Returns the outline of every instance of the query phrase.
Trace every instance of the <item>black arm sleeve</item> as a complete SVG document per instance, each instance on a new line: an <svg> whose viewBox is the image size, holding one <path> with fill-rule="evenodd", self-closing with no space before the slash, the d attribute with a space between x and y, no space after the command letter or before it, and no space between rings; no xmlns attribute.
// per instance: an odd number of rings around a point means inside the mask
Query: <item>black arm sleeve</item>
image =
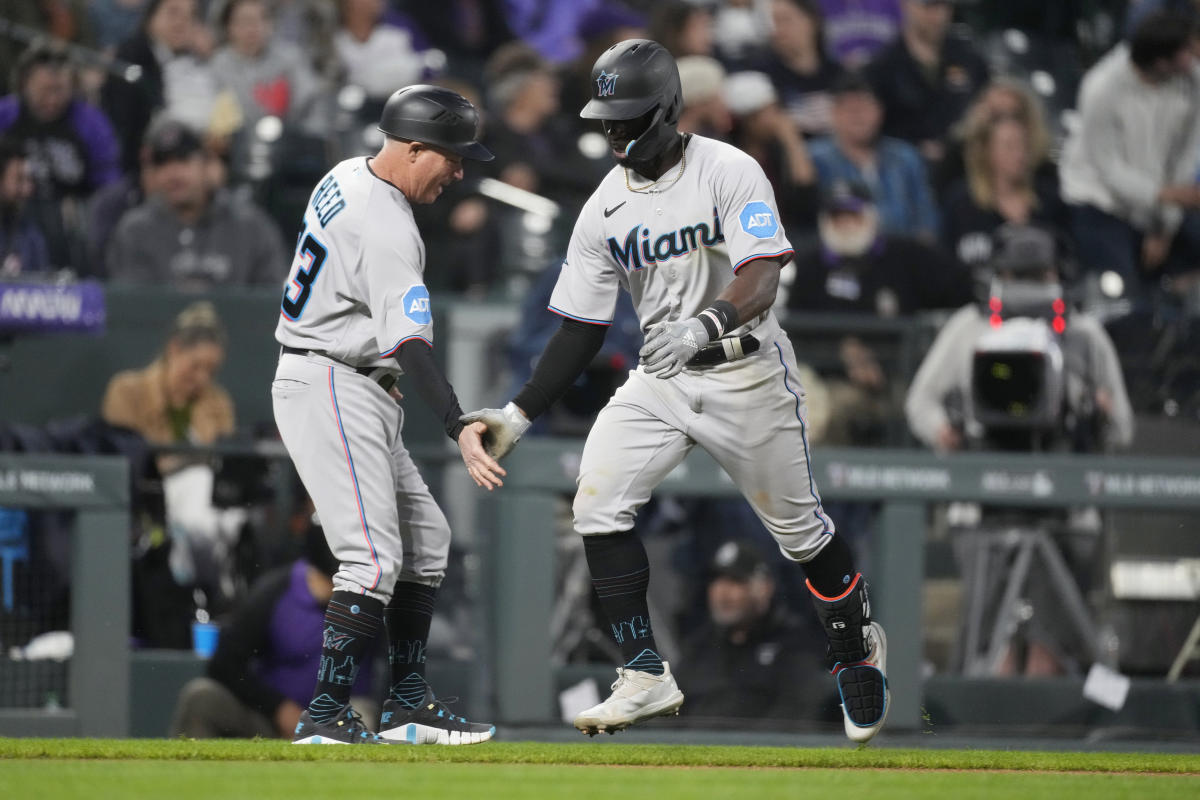
<svg viewBox="0 0 1200 800"><path fill-rule="evenodd" d="M434 360L432 348L422 340L412 339L402 345L394 356L405 374L413 379L414 387L421 398L443 421L445 432L455 442L464 426L459 420L463 412L453 388Z"/></svg>
<svg viewBox="0 0 1200 800"><path fill-rule="evenodd" d="M552 336L538 362L530 379L512 400L531 420L543 413L560 398L601 349L608 327L565 318L561 326Z"/></svg>
<svg viewBox="0 0 1200 800"><path fill-rule="evenodd" d="M207 666L207 676L223 685L233 693L241 703L273 719L276 710L286 698L284 694L260 680L251 665L270 645L268 636L271 617L279 600L287 589L291 579L291 564L264 575L256 582L228 624L222 626L217 648Z"/></svg>

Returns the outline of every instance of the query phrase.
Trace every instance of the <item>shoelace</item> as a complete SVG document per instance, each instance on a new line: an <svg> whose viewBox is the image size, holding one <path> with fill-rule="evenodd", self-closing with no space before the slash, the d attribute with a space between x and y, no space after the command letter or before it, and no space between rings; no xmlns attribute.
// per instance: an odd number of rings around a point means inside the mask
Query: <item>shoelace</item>
<svg viewBox="0 0 1200 800"><path fill-rule="evenodd" d="M433 696L432 701L427 707L431 710L437 708L439 717L445 716L449 717L452 721L457 721L466 724L467 720L463 717L454 715L449 709L447 704L451 703L455 703L459 701L458 696L452 696L442 699Z"/></svg>
<svg viewBox="0 0 1200 800"><path fill-rule="evenodd" d="M378 735L370 731L367 727L361 715L351 707L346 715L351 734L357 734L360 738L367 739L379 739Z"/></svg>

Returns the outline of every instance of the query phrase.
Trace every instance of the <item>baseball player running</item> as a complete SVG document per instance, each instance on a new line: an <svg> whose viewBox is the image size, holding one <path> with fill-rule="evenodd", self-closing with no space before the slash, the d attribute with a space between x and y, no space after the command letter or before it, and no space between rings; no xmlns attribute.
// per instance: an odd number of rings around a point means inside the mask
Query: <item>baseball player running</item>
<svg viewBox="0 0 1200 800"><path fill-rule="evenodd" d="M883 628L871 619L865 579L856 570L852 553L823 509L809 465L804 398L792 346L771 312L781 268L792 256L769 183L755 160L728 144L676 131L682 96L675 61L657 42L635 39L618 43L600 55L592 70L591 99L580 116L600 120L617 162L580 212L549 308L564 318L525 387L502 409L483 409L462 419L487 422L489 452L498 457L509 451L534 419L560 397L600 348L621 286L631 293L645 336L640 363L598 416L584 447L573 508L575 530L582 535L593 586L625 661L607 699L577 716L573 724L587 734L618 731L647 718L676 713L685 699L657 647L647 605L649 566L645 549L632 529L635 515L664 477L698 444L726 470L787 557L801 565L829 642L830 663L841 696L846 734L857 743L872 739L885 721L889 701L885 675L886 643Z"/></svg>
<svg viewBox="0 0 1200 800"><path fill-rule="evenodd" d="M296 744L381 743L471 744L491 739L495 728L450 714L425 681L425 651L436 594L447 564L451 530L402 442L403 413L391 395L398 373L409 374L418 394L443 419L447 435L457 442L472 479L489 490L500 485L503 471L481 446L482 424L463 424L456 394L432 358L433 333L429 294L424 284L425 250L413 217L412 204L433 202L447 185L463 177L463 159L490 160L493 155L476 141L477 111L466 99L444 88L420 85L404 88L387 99L379 126L387 138L378 154L339 162L317 185L306 209L276 332L282 351L272 388L274 414L283 441L314 503L329 546L340 564L325 618L324 640L314 695L295 730ZM391 678L377 736L348 704L359 664L382 624L386 627Z"/></svg>

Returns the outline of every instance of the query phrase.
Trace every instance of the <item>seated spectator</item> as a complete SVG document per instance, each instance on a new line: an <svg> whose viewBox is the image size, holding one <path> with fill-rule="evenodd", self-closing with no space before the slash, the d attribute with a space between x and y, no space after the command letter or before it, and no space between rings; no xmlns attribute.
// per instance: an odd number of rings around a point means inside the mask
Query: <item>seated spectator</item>
<svg viewBox="0 0 1200 800"><path fill-rule="evenodd" d="M71 221L78 218L74 203L83 201L95 190L118 179L120 174L118 144L112 127L105 114L84 99L77 90L78 75L65 50L47 43L37 43L23 53L15 68L16 92L0 99L0 134L19 143L29 156L35 190L29 209L47 235L51 263L83 270L82 233Z"/></svg>
<svg viewBox="0 0 1200 800"><path fill-rule="evenodd" d="M1063 199L1068 203L1082 267L1088 271L1115 271L1123 280L1126 293L1135 297L1142 293L1143 277L1162 269L1173 251L1187 269L1200 263L1200 191L1195 176L1200 148L1200 101L1191 51L1193 29L1190 18L1167 14L1147 16L1128 43L1117 46L1086 73L1079 95L1080 122L1066 140L1060 166Z"/></svg>
<svg viewBox="0 0 1200 800"><path fill-rule="evenodd" d="M262 575L221 627L216 650L206 668L206 677L193 679L182 688L171 724L170 736L197 738L291 738L312 692L313 678L322 649L324 612L333 591L332 577L340 566L329 550L320 528L310 523L305 538L304 557ZM372 700L373 660L367 658L356 679L352 704L368 721L378 721L379 705Z"/></svg>
<svg viewBox="0 0 1200 800"><path fill-rule="evenodd" d="M702 627L685 636L682 658L690 665L687 700L682 711L687 718L788 721L827 721L836 707L833 698L825 698L823 689L814 696L810 687L821 684L824 663L813 636L806 636L801 624L776 601L776 587L767 564L754 545L742 540L727 541L716 552L708 574L707 593L708 617Z"/></svg>
<svg viewBox="0 0 1200 800"><path fill-rule="evenodd" d="M398 88L419 82L426 74L425 60L417 48L409 31L386 23L384 19L385 0L339 0L340 26L334 37L335 48L344 71L344 81L362 88L370 98L381 102Z"/></svg>
<svg viewBox="0 0 1200 800"><path fill-rule="evenodd" d="M135 430L152 444L190 443L200 445L210 444L234 432L234 407L228 393L214 380L225 356L225 332L211 303L202 300L186 308L177 317L162 352L145 368L118 372L107 385L100 414L108 423ZM165 457L160 460L160 469L165 475L181 462L176 458Z"/></svg>
<svg viewBox="0 0 1200 800"><path fill-rule="evenodd" d="M740 72L728 76L724 87L725 104L733 116L734 124L731 141L759 163L771 183L778 201L781 217L790 238L795 241L811 235L815 226L817 174L804 139L794 122L781 107L772 84L765 74L757 72Z"/></svg>
<svg viewBox="0 0 1200 800"><path fill-rule="evenodd" d="M952 129L946 143L946 157L933 173L934 189L942 196L950 185L966 176L965 161L965 140L968 131L977 129L993 119L1001 117L1013 117L1029 129L1031 150L1036 179L1057 181L1057 169L1050 156L1051 136L1046 124L1043 101L1032 92L1028 86L1016 79L1002 76L994 79L972 102L962 118Z"/></svg>
<svg viewBox="0 0 1200 800"><path fill-rule="evenodd" d="M824 193L819 218L819 242L797 246L796 256L781 277L789 311L848 312L893 317L925 310L957 307L973 297L969 270L938 248L917 239L881 231L878 211L865 184L838 180ZM841 371L826 376L832 412L825 432L826 443L862 446L882 445L895 408L891 398L891 382L873 348L857 336L844 336L837 347Z"/></svg>
<svg viewBox="0 0 1200 800"><path fill-rule="evenodd" d="M912 143L932 166L944 160L946 136L977 93L989 82L989 68L972 43L949 32L954 7L952 0L903 0L903 23L900 36L890 45L879 52L866 70L884 108L884 134Z"/></svg>
<svg viewBox="0 0 1200 800"><path fill-rule="evenodd" d="M664 3L656 3L650 20L648 37L666 47L676 59L689 56L711 57L714 49L712 12L706 6L683 0L672 0Z"/></svg>
<svg viewBox="0 0 1200 800"><path fill-rule="evenodd" d="M824 19L825 41L828 51L847 69L861 69L882 49L893 42L899 34L902 21L901 0L819 0Z"/></svg>
<svg viewBox="0 0 1200 800"><path fill-rule="evenodd" d="M758 0L724 0L716 4L713 14L713 31L716 56L732 69L739 69L758 64L760 58L764 55L771 31L771 21L768 6Z"/></svg>
<svg viewBox="0 0 1200 800"><path fill-rule="evenodd" d="M770 4L772 24L769 52L761 68L771 79L785 111L805 136L824 135L830 133L832 126L832 87L843 71L839 63L828 56L823 39L821 14L815 0L773 0Z"/></svg>
<svg viewBox="0 0 1200 800"><path fill-rule="evenodd" d="M30 40L21 33L21 28L45 34L49 39L91 47L95 45L95 38L85 6L90 5L90 0L21 0L3 3L0 19L12 26L11 32L0 37L0 94L15 91L17 87L9 85L9 67L16 62Z"/></svg>
<svg viewBox="0 0 1200 800"><path fill-rule="evenodd" d="M486 68L489 117L484 143L495 154L496 178L522 189L545 196L570 207L580 207L608 168L607 161L602 167L590 162L579 152L572 123L559 114L560 82L553 70L530 46L514 42L500 48L489 60Z"/></svg>
<svg viewBox="0 0 1200 800"><path fill-rule="evenodd" d="M197 0L148 0L140 29L117 48L116 57L141 69L140 78L131 82L122 75L111 75L102 89L102 105L112 122L120 140L123 169L129 172L136 171L144 134L152 118L165 107L169 115L186 121L198 130L206 129L211 118L216 98L216 85L206 61L213 48L213 35L198 18Z"/></svg>
<svg viewBox="0 0 1200 800"><path fill-rule="evenodd" d="M724 67L716 59L703 56L686 56L676 61L680 76L683 105L677 128L684 133L694 133L711 138L725 139L732 127L732 119L724 98L723 87L727 76Z"/></svg>
<svg viewBox="0 0 1200 800"><path fill-rule="evenodd" d="M970 267L984 267L991 259L995 231L1005 224L1034 224L1065 237L1069 224L1065 207L1059 196L1057 181L1052 171L1038 173L1037 166L1044 156L1045 141L1031 125L1017 116L1007 115L984 117L978 115L972 118L965 134L964 154L966 177L955 182L946 193L943 203L942 240L946 248Z"/></svg>
<svg viewBox="0 0 1200 800"><path fill-rule="evenodd" d="M227 191L214 177L214 165L196 135L188 127L170 118L157 121L147 133L147 157L154 167L157 192L126 214L119 222L107 252L108 276L114 281L171 286L180 289L206 289L216 286L281 285L287 265L287 255L278 229L266 213L252 203Z"/></svg>
<svg viewBox="0 0 1200 800"><path fill-rule="evenodd" d="M938 216L925 166L915 148L907 142L881 135L883 108L871 85L862 76L847 74L834 85L833 135L809 142L809 151L817 170L820 186L827 187L839 179L863 183L869 187L877 205L883 231L935 241L938 228Z"/></svg>
<svg viewBox="0 0 1200 800"><path fill-rule="evenodd" d="M26 155L16 144L8 141L0 141L0 280L10 280L19 276L48 272L51 266L47 244L41 229L28 210L28 203L34 192L34 185Z"/></svg>
<svg viewBox="0 0 1200 800"><path fill-rule="evenodd" d="M273 38L271 7L267 0L230 0L222 8L218 23L227 42L212 56L211 65L219 90L232 92L243 128L251 128L264 116L278 117L290 126L307 123L319 93L318 79L307 58L293 45Z"/></svg>

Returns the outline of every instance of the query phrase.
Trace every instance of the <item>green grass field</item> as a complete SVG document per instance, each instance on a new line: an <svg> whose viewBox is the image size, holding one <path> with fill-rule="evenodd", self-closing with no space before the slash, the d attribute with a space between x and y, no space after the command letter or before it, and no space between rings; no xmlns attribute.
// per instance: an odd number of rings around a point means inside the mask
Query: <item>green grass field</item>
<svg viewBox="0 0 1200 800"><path fill-rule="evenodd" d="M296 747L276 741L208 741L0 739L0 790L6 798L233 798L306 800L310 798L500 798L590 800L624 800L631 797L676 798L853 798L1055 798L1152 798L1158 800L1200 797L1200 755L1017 752L1004 751L623 745L597 741L574 744L492 743L470 747Z"/></svg>

